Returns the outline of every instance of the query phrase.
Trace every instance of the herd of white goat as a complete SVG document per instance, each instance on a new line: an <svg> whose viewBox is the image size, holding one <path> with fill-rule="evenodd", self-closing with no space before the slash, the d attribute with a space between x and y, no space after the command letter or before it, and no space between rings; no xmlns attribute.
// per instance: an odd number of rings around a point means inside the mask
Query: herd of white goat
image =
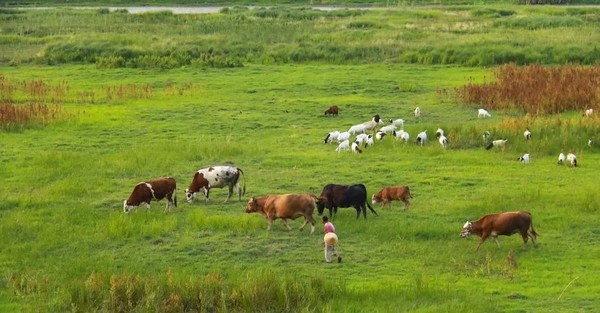
<svg viewBox="0 0 600 313"><path fill-rule="evenodd" d="M359 124L353 125L346 131L341 132L337 130L328 133L323 140L325 144L330 143L337 143L336 152L351 151L355 153L362 153L364 148L369 147L382 140L386 136L391 136L400 141L407 142L412 138L409 133L404 130L405 120L401 118L395 119L391 119L387 125L377 113L368 121ZM484 131L482 138L487 144L486 149L498 148L504 151L508 143L508 139L501 139L493 140L490 131ZM558 164L566 164L572 167L578 167L576 155L572 153L565 154L561 152L558 158ZM435 133L436 138L443 149L448 147L449 141L441 128L438 128ZM421 146L425 145L428 139L427 130L416 134L416 144ZM486 109L478 109L477 118L488 118L492 116ZM529 153L525 153L517 159L525 164L530 163L531 158ZM532 139L532 132L527 128L523 133L525 141ZM414 116L418 119L421 115L421 109L417 106L414 111ZM593 113L593 109L588 109L584 112L584 116L591 117ZM588 146L592 145L591 138L588 142Z"/></svg>

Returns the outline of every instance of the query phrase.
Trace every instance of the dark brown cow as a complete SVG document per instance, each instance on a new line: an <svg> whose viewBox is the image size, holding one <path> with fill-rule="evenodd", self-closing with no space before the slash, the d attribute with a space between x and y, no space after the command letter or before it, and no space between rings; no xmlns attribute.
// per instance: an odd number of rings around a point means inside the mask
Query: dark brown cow
<svg viewBox="0 0 600 313"><path fill-rule="evenodd" d="M284 194L280 195L269 195L258 198L252 197L248 202L245 211L249 213L257 212L264 216L267 220L269 225L267 230L270 230L273 220L280 218L287 229L291 230L286 219L295 219L303 215L305 221L300 228L301 231L307 223L311 222L311 235L314 231L315 227L315 221L313 217L313 212L318 201L317 196L310 194Z"/></svg>
<svg viewBox="0 0 600 313"><path fill-rule="evenodd" d="M339 112L339 107L335 105L334 105L325 110L324 115L327 116L337 116Z"/></svg>
<svg viewBox="0 0 600 313"><path fill-rule="evenodd" d="M149 210L150 204L151 200L158 201L167 198L167 202L165 211L169 211L171 206L177 207L176 190L176 182L174 178L168 177L165 177L145 182L141 182L136 185L128 199L124 201L123 206L124 212L127 213L144 202Z"/></svg>
<svg viewBox="0 0 600 313"><path fill-rule="evenodd" d="M533 227L531 213L524 211L518 211L516 212L506 212L486 215L474 222L467 221L464 226L460 234L461 237L465 238L472 234L474 234L480 237L480 241L477 249L478 251L480 247L489 236L492 236L498 247L500 246L497 237L501 235L509 236L515 233L520 233L526 245L528 241L528 236L531 237L533 244L535 245L537 234Z"/></svg>
<svg viewBox="0 0 600 313"><path fill-rule="evenodd" d="M408 210L409 206L409 199L413 198L411 194L408 186L395 186L391 187L384 187L377 193L372 196L372 204L378 203L382 203L382 208L388 203L391 210L391 202L394 200L398 200L404 202L404 211Z"/></svg>

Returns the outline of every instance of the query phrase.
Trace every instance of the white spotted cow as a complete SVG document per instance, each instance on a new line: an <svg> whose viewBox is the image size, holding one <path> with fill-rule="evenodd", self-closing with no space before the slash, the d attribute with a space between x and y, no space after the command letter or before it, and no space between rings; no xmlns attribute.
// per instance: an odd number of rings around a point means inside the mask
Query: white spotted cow
<svg viewBox="0 0 600 313"><path fill-rule="evenodd" d="M176 190L176 182L174 178L168 177L161 178L145 182L141 182L136 185L128 199L124 201L123 206L124 212L127 213L143 203L146 204L147 209L150 209L150 203L152 200L157 201L167 198L167 203L165 211L169 211L171 206L177 207Z"/></svg>
<svg viewBox="0 0 600 313"><path fill-rule="evenodd" d="M240 201L242 196L245 192L245 183L242 190L238 182L240 175L244 175L241 169L233 166L223 165L225 166L214 166L198 170L195 174L192 181L186 191L186 198L189 203L191 203L195 200L196 194L202 190L205 198L205 203L208 203L210 189L215 188L222 188L226 186L228 187L228 196L224 202L228 202L233 194L234 186L237 186L239 198Z"/></svg>

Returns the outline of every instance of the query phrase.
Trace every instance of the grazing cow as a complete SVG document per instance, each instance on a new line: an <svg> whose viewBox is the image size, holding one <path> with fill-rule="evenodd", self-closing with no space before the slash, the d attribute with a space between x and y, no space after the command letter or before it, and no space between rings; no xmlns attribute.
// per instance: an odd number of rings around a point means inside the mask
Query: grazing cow
<svg viewBox="0 0 600 313"><path fill-rule="evenodd" d="M337 116L339 112L339 107L335 105L334 105L325 110L324 115L327 116Z"/></svg>
<svg viewBox="0 0 600 313"><path fill-rule="evenodd" d="M193 179L186 191L186 197L188 202L191 203L195 200L196 195L201 189L205 197L205 203L208 203L209 199L209 193L211 188L222 188L228 185L228 195L225 202L228 202L233 194L234 186L237 186L239 200L241 200L242 195L245 194L245 183L242 189L238 183L240 176L244 174L241 169L233 166L224 165L222 166L214 166L198 170L194 175Z"/></svg>
<svg viewBox="0 0 600 313"><path fill-rule="evenodd" d="M464 225L460 235L461 237L465 238L472 234L474 234L480 237L480 241L477 247L477 251L488 237L492 236L498 247L500 246L497 237L501 235L509 236L515 233L520 233L526 245L528 241L528 236L531 237L533 244L535 245L536 238L538 235L533 227L531 213L524 211L519 211L515 212L507 212L485 215L478 220L473 222L467 221Z"/></svg>
<svg viewBox="0 0 600 313"><path fill-rule="evenodd" d="M329 215L333 218L337 211L338 207L344 208L349 207L354 207L356 210L356 217L359 218L361 210L365 219L366 219L366 206L377 216L376 212L367 201L367 192L366 188L363 184L345 185L329 184L324 187L320 196L321 201L317 203L317 207L319 215L322 215L325 208L329 209Z"/></svg>
<svg viewBox="0 0 600 313"><path fill-rule="evenodd" d="M491 115L487 110L483 109L478 109L478 118L484 117L482 118L491 117Z"/></svg>
<svg viewBox="0 0 600 313"><path fill-rule="evenodd" d="M147 209L150 209L150 203L152 200L159 201L164 198L167 198L167 202L165 211L169 211L171 206L177 207L176 190L176 182L174 178L169 177L165 177L145 182L141 182L136 185L128 199L124 201L123 206L124 212L127 213L143 203L146 204Z"/></svg>
<svg viewBox="0 0 600 313"><path fill-rule="evenodd" d="M505 150L506 144L508 140L508 139L503 140L499 139L501 140L495 140L490 143L486 146L486 150L489 150L493 148L494 147L498 147L503 151Z"/></svg>
<svg viewBox="0 0 600 313"><path fill-rule="evenodd" d="M409 199L413 198L411 194L408 186L396 186L392 187L384 187L377 193L372 196L372 204L378 203L382 203L382 209L388 203L391 210L391 204L392 200L398 200L404 202L404 211L408 210L409 206Z"/></svg>
<svg viewBox="0 0 600 313"><path fill-rule="evenodd" d="M315 195L309 194L283 194L281 195L268 195L258 198L253 197L249 200L245 209L246 213L258 212L266 218L268 222L268 230L270 230L273 220L280 218L287 229L291 230L286 219L294 220L300 216L304 216L304 222L300 228L301 231L307 223L311 222L311 235L315 229L315 221L313 217L314 210L319 200Z"/></svg>

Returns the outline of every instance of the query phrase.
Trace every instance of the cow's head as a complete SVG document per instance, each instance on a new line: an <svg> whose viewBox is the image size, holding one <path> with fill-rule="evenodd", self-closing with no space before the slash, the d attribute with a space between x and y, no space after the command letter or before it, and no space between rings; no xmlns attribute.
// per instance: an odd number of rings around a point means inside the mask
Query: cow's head
<svg viewBox="0 0 600 313"><path fill-rule="evenodd" d="M316 205L319 216L321 216L323 213L325 208L328 201L327 197L323 196L319 196L316 201Z"/></svg>
<svg viewBox="0 0 600 313"><path fill-rule="evenodd" d="M246 207L245 210L246 213L251 213L256 212L259 210L259 206L257 201L255 197L251 197L248 202Z"/></svg>
<svg viewBox="0 0 600 313"><path fill-rule="evenodd" d="M372 199L372 203L374 204L378 203L382 201L382 196L379 194L373 194Z"/></svg>
<svg viewBox="0 0 600 313"><path fill-rule="evenodd" d="M467 221L464 225L462 231L460 232L460 236L463 238L465 238L471 235L472 227L472 223L469 221Z"/></svg>
<svg viewBox="0 0 600 313"><path fill-rule="evenodd" d="M189 203L191 203L195 200L196 192L191 192L189 188L186 188L185 192L187 201Z"/></svg>
<svg viewBox="0 0 600 313"><path fill-rule="evenodd" d="M133 209L136 207L134 206L127 205L127 200L124 200L123 205L123 207L124 213L128 213Z"/></svg>

